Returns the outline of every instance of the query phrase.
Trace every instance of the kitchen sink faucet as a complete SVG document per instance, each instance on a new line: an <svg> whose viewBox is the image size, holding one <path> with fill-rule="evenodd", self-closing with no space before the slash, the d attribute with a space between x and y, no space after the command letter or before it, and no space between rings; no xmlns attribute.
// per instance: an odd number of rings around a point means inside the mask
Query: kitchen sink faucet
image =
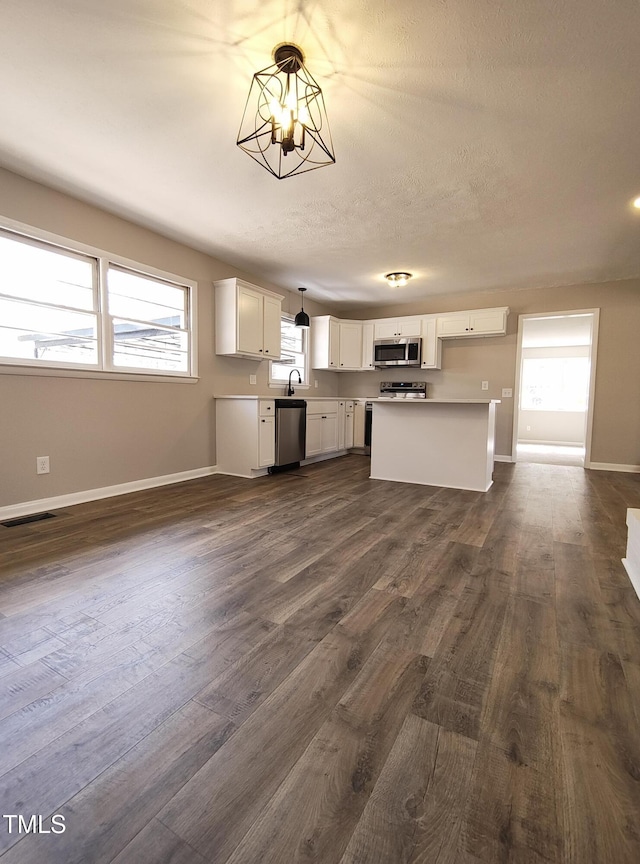
<svg viewBox="0 0 640 864"><path fill-rule="evenodd" d="M298 383L302 385L301 373L296 369L292 369L289 374L288 387L287 391L287 395L290 396L294 395L294 389L291 383L291 377L294 372L298 375Z"/></svg>

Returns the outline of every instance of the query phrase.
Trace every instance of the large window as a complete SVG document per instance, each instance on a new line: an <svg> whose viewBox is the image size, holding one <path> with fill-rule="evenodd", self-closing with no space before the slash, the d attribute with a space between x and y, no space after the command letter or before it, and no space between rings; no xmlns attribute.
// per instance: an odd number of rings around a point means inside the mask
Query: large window
<svg viewBox="0 0 640 864"><path fill-rule="evenodd" d="M0 231L0 363L47 367L83 369L100 371L189 376L193 374L192 322L193 284L181 284L135 268L116 263L101 255L84 254L9 231Z"/></svg>
<svg viewBox="0 0 640 864"><path fill-rule="evenodd" d="M521 397L521 409L526 410L582 412L587 410L590 367L589 357L556 357L554 358L523 358Z"/></svg>
<svg viewBox="0 0 640 864"><path fill-rule="evenodd" d="M294 320L292 316L284 315L281 319L281 357L279 361L271 361L270 382L276 384L287 383L292 369L298 370L302 379L302 384L308 384L308 330L294 325ZM293 374L292 381L297 384L297 375Z"/></svg>

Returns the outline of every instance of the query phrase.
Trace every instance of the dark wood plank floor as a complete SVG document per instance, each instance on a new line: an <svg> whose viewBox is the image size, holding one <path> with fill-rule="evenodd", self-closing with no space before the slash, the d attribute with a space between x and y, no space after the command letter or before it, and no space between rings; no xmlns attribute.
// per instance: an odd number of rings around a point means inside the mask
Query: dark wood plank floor
<svg viewBox="0 0 640 864"><path fill-rule="evenodd" d="M0 820L1 864L214 864L496 864L500 863L635 864L640 860L640 605L620 562L626 547L626 507L640 507L640 477L540 464L496 465L494 486L485 494L370 481L365 457L349 456L257 481L218 476L57 511L57 518L0 531L0 813L65 818L64 834L20 834Z"/></svg>

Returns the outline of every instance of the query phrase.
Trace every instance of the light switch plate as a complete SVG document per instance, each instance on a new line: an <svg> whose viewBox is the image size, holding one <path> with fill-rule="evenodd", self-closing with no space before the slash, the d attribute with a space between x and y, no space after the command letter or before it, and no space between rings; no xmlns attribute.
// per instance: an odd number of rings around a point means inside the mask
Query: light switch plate
<svg viewBox="0 0 640 864"><path fill-rule="evenodd" d="M251 374L249 377L250 381L250 385L256 385L257 383L257 377L255 374Z"/></svg>
<svg viewBox="0 0 640 864"><path fill-rule="evenodd" d="M502 397L505 398L512 398L513 396L513 392L512 388L502 388Z"/></svg>
<svg viewBox="0 0 640 864"><path fill-rule="evenodd" d="M487 391L489 388L489 382L487 381L482 381L481 383L481 387L483 391Z"/></svg>

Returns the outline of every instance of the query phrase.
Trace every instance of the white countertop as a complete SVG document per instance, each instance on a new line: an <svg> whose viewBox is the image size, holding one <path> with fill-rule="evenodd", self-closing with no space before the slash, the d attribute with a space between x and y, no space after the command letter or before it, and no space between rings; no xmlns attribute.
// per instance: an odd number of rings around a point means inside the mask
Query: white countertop
<svg viewBox="0 0 640 864"><path fill-rule="evenodd" d="M264 395L214 395L213 399L252 400L261 400L265 401L277 399L302 399L306 401L353 401L353 397L332 396L326 397L307 396L303 393L296 392L293 396L289 397L282 394ZM365 397L358 397L363 401Z"/></svg>
<svg viewBox="0 0 640 864"><path fill-rule="evenodd" d="M295 393L292 397L283 396L282 394L276 395L214 395L215 399L257 400L284 399L290 398L295 399L302 399L306 401L359 401L410 404L445 403L450 404L500 404L501 400L497 399L489 399L431 398L424 399L412 397L370 397L360 396L356 397L348 396L340 396L318 397Z"/></svg>
<svg viewBox="0 0 640 864"><path fill-rule="evenodd" d="M495 399L472 399L450 398L427 398L427 399L395 397L375 397L366 401L405 404L414 404L423 405L431 403L442 404L500 404L501 400Z"/></svg>

